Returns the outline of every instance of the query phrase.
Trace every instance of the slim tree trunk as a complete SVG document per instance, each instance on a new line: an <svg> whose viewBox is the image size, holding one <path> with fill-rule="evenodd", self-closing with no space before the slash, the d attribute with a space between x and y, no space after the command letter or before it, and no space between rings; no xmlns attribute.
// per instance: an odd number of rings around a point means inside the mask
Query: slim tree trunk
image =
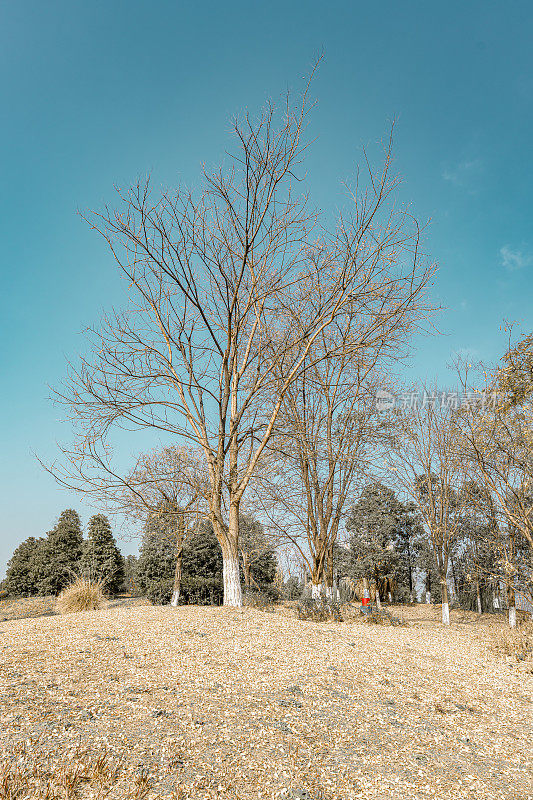
<svg viewBox="0 0 533 800"><path fill-rule="evenodd" d="M179 603L181 582L182 568L182 548L180 545L177 555L174 579L173 591L171 600L170 604L174 607L177 607Z"/></svg>
<svg viewBox="0 0 533 800"><path fill-rule="evenodd" d="M429 570L426 574L425 583L425 603L430 605L431 601L431 574Z"/></svg>
<svg viewBox="0 0 533 800"><path fill-rule="evenodd" d="M442 623L446 625L450 625L449 605L448 592L448 588L445 576L441 577L442 595Z"/></svg>
<svg viewBox="0 0 533 800"><path fill-rule="evenodd" d="M241 552L245 585L245 586L248 591L251 587L251 571L248 554L242 551Z"/></svg>
<svg viewBox="0 0 533 800"><path fill-rule="evenodd" d="M478 614L482 614L482 604L480 586L479 580L476 580L476 598L477 612Z"/></svg>
<svg viewBox="0 0 533 800"><path fill-rule="evenodd" d="M378 611L381 611L381 601L379 589L378 585L378 581L377 580L374 582L375 586L375 594L376 604Z"/></svg>
<svg viewBox="0 0 533 800"><path fill-rule="evenodd" d="M180 592L181 584L182 566L183 546L185 530L185 522L183 514L178 511L177 533L176 540L176 564L174 578L173 591L170 603L172 607L177 607L179 603Z"/></svg>
<svg viewBox="0 0 533 800"><path fill-rule="evenodd" d="M460 598L459 597L458 587L455 570L453 557L450 554L450 560L453 582L454 594L456 599Z"/></svg>
<svg viewBox="0 0 533 800"><path fill-rule="evenodd" d="M508 620L510 628L516 628L516 607L515 592L513 583L509 580L507 583L508 609Z"/></svg>
<svg viewBox="0 0 533 800"><path fill-rule="evenodd" d="M325 570L325 599L332 601L334 597L334 592L333 588L334 584L333 561L332 546L328 549L327 562L327 570Z"/></svg>

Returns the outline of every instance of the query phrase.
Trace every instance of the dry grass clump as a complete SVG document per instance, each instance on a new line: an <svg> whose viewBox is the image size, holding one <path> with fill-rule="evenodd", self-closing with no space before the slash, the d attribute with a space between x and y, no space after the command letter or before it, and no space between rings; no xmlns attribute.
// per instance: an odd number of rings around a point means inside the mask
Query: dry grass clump
<svg viewBox="0 0 533 800"><path fill-rule="evenodd" d="M85 577L78 577L74 582L63 589L57 599L55 608L58 613L63 614L79 612L89 610L97 610L106 606L106 598L102 588L102 584Z"/></svg>
<svg viewBox="0 0 533 800"><path fill-rule="evenodd" d="M300 600L296 608L297 616L298 620L311 620L317 622L323 622L330 621L343 622L343 617L340 605L337 603L323 598L317 599L305 598Z"/></svg>
<svg viewBox="0 0 533 800"><path fill-rule="evenodd" d="M126 765L121 761L104 750L98 753L78 748L73 752L60 754L55 758L41 752L32 752L25 743L20 743L0 760L0 800L72 800L84 798L107 798L107 800L143 800L151 793L151 783L144 774L129 774Z"/></svg>
<svg viewBox="0 0 533 800"><path fill-rule="evenodd" d="M499 630L495 636L492 645L492 650L500 655L516 659L517 662L525 662L531 665L531 671L533 671L533 623L527 622L514 629Z"/></svg>
<svg viewBox="0 0 533 800"><path fill-rule="evenodd" d="M396 617L383 609L379 610L373 608L367 612L360 611L360 621L369 624L392 626L401 626L406 624L403 620Z"/></svg>

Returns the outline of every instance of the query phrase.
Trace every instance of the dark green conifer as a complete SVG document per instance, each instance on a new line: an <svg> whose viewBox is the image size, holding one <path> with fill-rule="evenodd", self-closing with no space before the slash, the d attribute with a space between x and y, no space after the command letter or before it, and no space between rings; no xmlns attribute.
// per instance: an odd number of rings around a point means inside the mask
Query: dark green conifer
<svg viewBox="0 0 533 800"><path fill-rule="evenodd" d="M88 529L88 539L84 544L80 567L81 572L88 577L101 582L103 591L109 594L117 594L124 586L124 564L122 555L113 536L111 527L108 519L105 515L98 514L90 518Z"/></svg>
<svg viewBox="0 0 533 800"><path fill-rule="evenodd" d="M30 537L17 547L8 563L6 577L3 583L3 589L10 595L32 596L38 594L39 564L39 551L45 539L38 539Z"/></svg>
<svg viewBox="0 0 533 800"><path fill-rule="evenodd" d="M56 526L47 536L39 550L39 566L38 593L43 595L52 594L57 594L69 583L78 572L82 553L83 541L80 519L76 511L69 509L62 512Z"/></svg>

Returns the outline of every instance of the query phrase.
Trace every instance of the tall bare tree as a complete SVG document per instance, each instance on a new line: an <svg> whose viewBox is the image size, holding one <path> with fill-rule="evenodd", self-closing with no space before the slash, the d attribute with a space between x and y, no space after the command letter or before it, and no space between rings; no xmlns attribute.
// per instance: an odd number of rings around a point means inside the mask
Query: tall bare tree
<svg viewBox="0 0 533 800"><path fill-rule="evenodd" d="M469 397L469 402L462 407L458 416L463 457L473 478L483 489L483 495L489 497L494 519L494 546L498 554L507 594L510 626L515 628L516 622L515 588L519 570L518 563L525 547L533 554L533 405L531 401L533 390L524 377L528 372L528 351L519 354L522 360L519 370L510 350L503 359L504 363L491 372L485 370L482 377L473 373L478 378L477 388L473 388L472 374L468 364L457 364L465 394Z"/></svg>
<svg viewBox="0 0 533 800"><path fill-rule="evenodd" d="M311 594L315 599L323 593L328 597L333 597L333 568L332 549L337 538L345 507L357 480L361 478L361 465L368 450L374 412L374 392L368 380L365 394L342 355L337 359L331 358L317 364L288 390L278 421L278 428L269 448L264 468L256 477L255 488L271 526L282 541L291 542L299 551L311 576Z"/></svg>
<svg viewBox="0 0 533 800"><path fill-rule="evenodd" d="M395 207L393 194L398 182L390 172L391 150L386 150L384 167L377 175L371 174L368 190L354 193L352 215L331 232L317 226L317 214L312 212L295 176L306 148L303 136L309 109L307 88L296 106L288 100L279 116L271 104L255 120L248 114L232 128L237 147L226 170L204 171L204 188L200 196L181 189L155 196L146 181L119 195L119 210L92 214L89 220L106 240L127 283L130 303L125 313L112 313L94 335L92 353L71 367L66 389L58 393L69 411L78 433L74 444L63 448L61 464L52 469L64 484L85 492L92 470L108 459L111 440L116 428L151 429L202 449L209 477L208 513L223 552L224 604L241 606L238 558L239 511L244 494L269 441L288 390L319 358L328 358L330 353L313 356L313 343L334 325L342 328L353 313L363 313L377 320L393 304L403 307L428 281L431 269L419 253L419 230L407 211ZM267 419L254 414L258 399L269 394L275 398ZM321 287L320 302L315 302L316 287Z"/></svg>
<svg viewBox="0 0 533 800"><path fill-rule="evenodd" d="M399 489L403 490L418 507L437 565L442 596L442 622L447 625L450 621L447 576L453 542L460 533L463 522L463 500L460 491L467 473L458 443L458 434L454 419L453 408L446 402L448 395L425 387L411 409L405 412L399 411L398 426L393 447L389 450L386 461L391 479Z"/></svg>

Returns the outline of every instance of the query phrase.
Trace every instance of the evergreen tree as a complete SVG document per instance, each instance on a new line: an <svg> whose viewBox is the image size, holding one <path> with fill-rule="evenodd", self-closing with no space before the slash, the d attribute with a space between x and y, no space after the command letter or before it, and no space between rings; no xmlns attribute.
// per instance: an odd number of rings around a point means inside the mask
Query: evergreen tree
<svg viewBox="0 0 533 800"><path fill-rule="evenodd" d="M88 539L84 544L80 567L81 572L88 577L101 582L103 591L109 594L116 594L123 588L124 580L124 569L123 558L112 534L111 526L107 517L101 514L91 517L88 528Z"/></svg>
<svg viewBox="0 0 533 800"><path fill-rule="evenodd" d="M83 539L80 520L76 511L69 509L62 512L56 526L47 536L39 550L39 565L38 592L43 595L50 594L58 594L72 579L79 569L81 554L82 556Z"/></svg>
<svg viewBox="0 0 533 800"><path fill-rule="evenodd" d="M393 592L400 570L400 556L396 544L399 533L399 502L392 490L376 482L365 487L359 500L353 507L346 524L346 529L350 532L351 570L352 576L357 579L362 578L374 584L377 598Z"/></svg>
<svg viewBox="0 0 533 800"><path fill-rule="evenodd" d="M175 520L161 515L154 515L149 518L146 523L136 571L136 576L138 591L155 603L168 603L172 595L177 557ZM222 558L221 548L210 523L204 522L198 532L186 540L182 549L182 568L180 602L188 603L221 603L223 599Z"/></svg>
<svg viewBox="0 0 533 800"><path fill-rule="evenodd" d="M210 522L206 521L201 526L199 532L189 538L183 548L182 573L182 602L205 604L223 604L223 566L222 551Z"/></svg>
<svg viewBox="0 0 533 800"><path fill-rule="evenodd" d="M172 594L176 562L176 541L168 525L168 521L157 515L151 515L146 521L136 572L137 585L139 593L147 597L154 603L168 603Z"/></svg>
<svg viewBox="0 0 533 800"><path fill-rule="evenodd" d="M424 575L424 583L422 593L422 601L428 603L442 603L442 589L440 581L437 562L433 548L425 537L420 537L416 542L415 546L416 550L416 563L418 567Z"/></svg>
<svg viewBox="0 0 533 800"><path fill-rule="evenodd" d="M37 539L31 536L16 548L7 566L6 578L3 583L3 589L10 595L32 596L38 594L39 565L40 561L39 551L45 539Z"/></svg>
<svg viewBox="0 0 533 800"><path fill-rule="evenodd" d="M138 558L134 555L129 555L124 558L124 583L123 587L125 591L129 593L133 596L139 595L139 589L137 579Z"/></svg>
<svg viewBox="0 0 533 800"><path fill-rule="evenodd" d="M248 516L242 515L239 521L239 546L240 564L246 589L265 589L273 586L277 568L277 561L274 547L268 540L262 524Z"/></svg>
<svg viewBox="0 0 533 800"><path fill-rule="evenodd" d="M400 558L396 575L396 592L398 599L412 602L416 601L416 571L419 554L419 544L424 532L422 523L415 503L409 502L403 503L396 498L395 512L397 521L395 546Z"/></svg>

